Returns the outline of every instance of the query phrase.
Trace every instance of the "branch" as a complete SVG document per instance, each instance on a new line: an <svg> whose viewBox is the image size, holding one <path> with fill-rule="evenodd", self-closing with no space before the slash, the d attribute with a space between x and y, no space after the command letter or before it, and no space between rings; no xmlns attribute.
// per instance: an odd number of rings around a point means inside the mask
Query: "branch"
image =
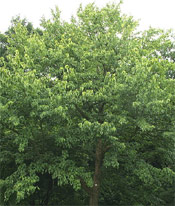
<svg viewBox="0 0 175 206"><path fill-rule="evenodd" d="M91 188L87 186L86 182L80 177L79 177L82 188L90 195L92 193L92 189Z"/></svg>
<svg viewBox="0 0 175 206"><path fill-rule="evenodd" d="M88 120L90 120L90 119L87 114L85 114L83 110L81 110L74 102L74 105L75 107L82 117Z"/></svg>
<svg viewBox="0 0 175 206"><path fill-rule="evenodd" d="M105 154L111 147L112 149L112 145L107 145L103 150L103 154Z"/></svg>

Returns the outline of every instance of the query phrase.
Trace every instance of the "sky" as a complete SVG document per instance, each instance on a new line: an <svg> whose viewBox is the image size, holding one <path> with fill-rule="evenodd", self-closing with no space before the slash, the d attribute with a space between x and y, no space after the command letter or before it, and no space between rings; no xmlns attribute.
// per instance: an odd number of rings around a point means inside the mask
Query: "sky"
<svg viewBox="0 0 175 206"><path fill-rule="evenodd" d="M51 9L54 9L56 5L58 6L61 11L61 18L67 21L70 19L71 15L75 15L80 3L84 6L89 3L95 2L96 6L102 7L106 5L106 3L119 3L119 0L111 0L113 1L107 0L1 0L0 13L0 32L4 32L9 28L12 17L19 15L23 18L25 18L29 21L32 22L35 27L39 26L41 18L44 16L47 18L51 17ZM142 30L148 29L151 25L151 27L166 29L175 29L175 0L123 0L123 3L121 7L122 13L124 13L133 16L135 20L140 20L140 24L139 29Z"/></svg>

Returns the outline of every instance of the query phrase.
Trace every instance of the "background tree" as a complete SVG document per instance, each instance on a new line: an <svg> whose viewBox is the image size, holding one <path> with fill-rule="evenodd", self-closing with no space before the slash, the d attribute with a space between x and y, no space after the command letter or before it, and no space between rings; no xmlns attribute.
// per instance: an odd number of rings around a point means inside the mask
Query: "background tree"
<svg viewBox="0 0 175 206"><path fill-rule="evenodd" d="M15 16L17 17L13 17L11 21L11 24L8 29L5 33L0 33L0 57L2 57L6 58L7 54L8 55L7 51L7 47L9 46L8 40L7 40L9 36L13 36L15 33L15 27L19 24L20 24L25 27L26 27L28 34L34 33L36 32L41 35L42 35L42 31L38 28L34 29L33 24L26 19L21 19L21 17L19 16Z"/></svg>

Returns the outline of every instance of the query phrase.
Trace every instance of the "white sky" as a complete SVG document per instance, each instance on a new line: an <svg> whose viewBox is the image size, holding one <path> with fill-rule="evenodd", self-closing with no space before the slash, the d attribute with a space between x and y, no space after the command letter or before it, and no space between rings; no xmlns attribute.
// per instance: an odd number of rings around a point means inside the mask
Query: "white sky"
<svg viewBox="0 0 175 206"><path fill-rule="evenodd" d="M61 18L67 21L73 13L74 16L81 2L84 6L88 3L95 2L99 6L104 6L106 3L113 2L119 3L119 0L111 0L113 1L107 0L0 0L0 32L3 32L7 30L10 24L10 20L15 16L19 14L22 18L26 17L28 21L32 22L34 26L39 26L41 17L44 15L47 18L49 18L51 13L50 10L55 8L55 4L59 7L62 12ZM122 6L122 12L133 16L136 20L140 19L140 29L146 29L150 26L158 28L169 29L175 29L175 0L123 0L124 4Z"/></svg>

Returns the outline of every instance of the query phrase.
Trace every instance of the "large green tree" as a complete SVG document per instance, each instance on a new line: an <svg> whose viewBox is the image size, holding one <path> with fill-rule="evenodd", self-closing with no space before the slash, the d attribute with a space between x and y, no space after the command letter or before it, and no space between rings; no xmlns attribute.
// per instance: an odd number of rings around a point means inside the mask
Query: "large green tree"
<svg viewBox="0 0 175 206"><path fill-rule="evenodd" d="M8 38L8 51L7 60L1 57L0 96L1 174L0 185L2 189L1 197L2 201L7 201L19 204L33 194L37 194L43 182L47 185L41 202L33 200L30 204L52 204L49 193L55 183L61 188L71 186L75 191L83 189L89 197L89 205L105 204L123 205L127 204L136 205L140 204L145 205L167 204L173 202L172 197L166 198L166 190L173 194L172 188L175 175L174 158L175 154L174 150L175 98L174 94L175 84L172 74L175 68L172 53L168 50L173 50L173 41L169 34L162 31L150 30L143 34L135 32L137 24L132 18L121 14L119 5L108 5L100 10L93 4L89 4L84 10L81 6L77 13L77 18L72 18L70 23L60 21L60 10L53 11L51 20L42 19L42 35L36 31L29 33L26 27L18 22L14 28L13 32Z"/></svg>

